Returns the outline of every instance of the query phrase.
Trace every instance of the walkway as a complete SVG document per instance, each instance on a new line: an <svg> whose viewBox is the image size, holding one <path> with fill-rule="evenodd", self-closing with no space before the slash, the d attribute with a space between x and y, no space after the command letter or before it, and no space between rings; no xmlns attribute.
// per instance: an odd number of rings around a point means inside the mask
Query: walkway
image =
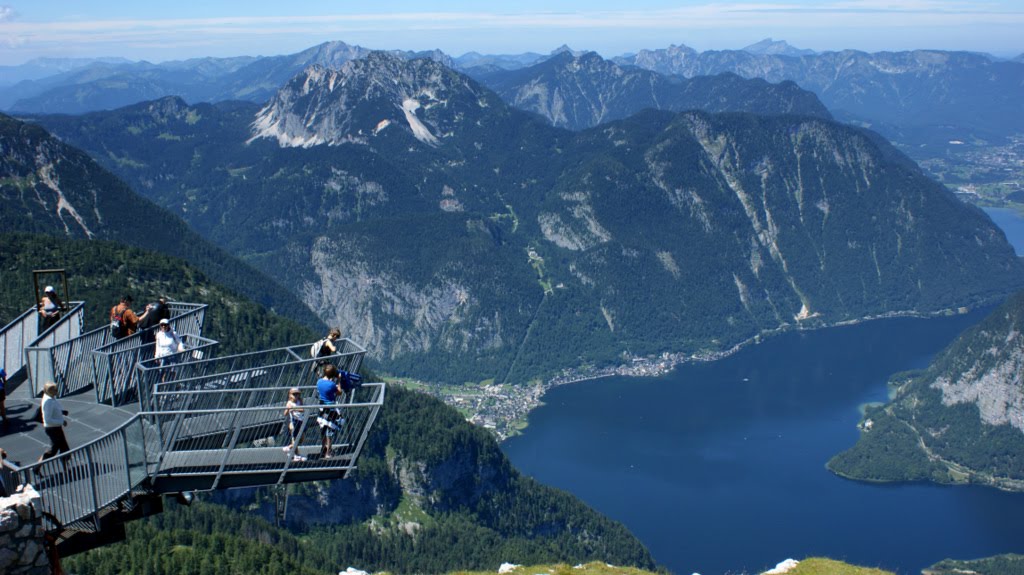
<svg viewBox="0 0 1024 575"><path fill-rule="evenodd" d="M58 551L65 556L122 539L125 521L162 511L161 496L191 491L280 484L344 478L353 468L385 397L384 383L367 383L346 394L344 402L328 408L339 417L331 452L321 455L320 407L316 399L315 381L321 362L355 374L366 351L349 339L337 340L337 354L315 360L309 357L310 344L216 357L217 342L202 337L206 305L172 303L172 326L185 337L188 349L175 355L174 362L162 366L152 359L152 347L137 335L112 342L104 327L83 333L79 320L68 317L36 338L31 314L24 314L0 331L0 342L8 362L20 359L11 346L25 346L25 369L17 369L9 383L7 405L10 422L0 440L10 457L0 469L0 481L9 492L21 484L31 484L39 491L48 531L56 537ZM35 462L49 444L40 423L33 421L44 381L56 381L63 408L69 412L69 425L64 429L73 450L39 463ZM282 410L289 388L300 388L306 415L293 450Z"/></svg>

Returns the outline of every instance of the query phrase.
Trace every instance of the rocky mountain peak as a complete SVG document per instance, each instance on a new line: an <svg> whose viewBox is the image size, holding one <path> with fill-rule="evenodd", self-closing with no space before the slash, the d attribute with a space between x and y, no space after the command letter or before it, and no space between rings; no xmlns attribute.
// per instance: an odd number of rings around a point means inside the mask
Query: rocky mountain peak
<svg viewBox="0 0 1024 575"><path fill-rule="evenodd" d="M786 56L793 56L795 57L815 54L814 50L804 49L799 49L794 47L783 40L776 41L769 37L758 42L743 48L742 51L755 54Z"/></svg>
<svg viewBox="0 0 1024 575"><path fill-rule="evenodd" d="M341 41L329 41L310 48L295 55L296 61L309 65L315 64L329 68L338 68L345 62L365 57L371 50L358 46L349 45Z"/></svg>
<svg viewBox="0 0 1024 575"><path fill-rule="evenodd" d="M479 109L501 104L492 95L481 89L471 80L431 59L407 60L387 52L371 52L363 59L346 61L336 71L317 65L310 66L291 79L257 114L252 126L252 140L263 138L276 139L281 147L309 147L323 144L336 145L347 143L368 144L371 139L385 133L401 131L428 145L437 145L457 130L459 124L479 115Z"/></svg>

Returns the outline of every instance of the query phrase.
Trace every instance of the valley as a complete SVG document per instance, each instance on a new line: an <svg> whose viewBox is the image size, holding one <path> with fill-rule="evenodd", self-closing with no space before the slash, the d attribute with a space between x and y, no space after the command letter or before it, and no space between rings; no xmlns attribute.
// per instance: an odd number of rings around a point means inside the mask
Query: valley
<svg viewBox="0 0 1024 575"><path fill-rule="evenodd" d="M339 480L215 492L130 528L123 544L80 555L68 564L74 573L322 573L349 565L395 573L442 573L514 562L624 565L673 573L755 573L786 557L828 556L906 573L1015 563L1012 554L972 563L945 560L1022 552L1023 470L1024 261L1014 249L1024 204L1024 56L1011 60L971 50L808 50L768 39L745 48L696 50L679 43L611 57L564 46L548 53L450 55L441 49L374 49L318 37L320 44L275 56L211 56L154 63L113 58L34 62L0 69L0 220L4 249L0 315L19 315L33 265L65 266L78 293L106 302L123 289L212 301L211 327L230 352L313 339L333 327L369 350L360 373L387 381L387 399L353 472ZM847 569L844 565L808 560L802 569ZM103 306L94 306L86 323L106 322ZM0 9L0 31L20 15Z"/></svg>

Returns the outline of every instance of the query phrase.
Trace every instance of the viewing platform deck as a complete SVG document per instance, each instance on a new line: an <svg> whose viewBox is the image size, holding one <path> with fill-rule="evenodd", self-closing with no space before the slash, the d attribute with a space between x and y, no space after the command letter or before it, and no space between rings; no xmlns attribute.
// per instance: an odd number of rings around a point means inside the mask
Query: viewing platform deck
<svg viewBox="0 0 1024 575"><path fill-rule="evenodd" d="M309 356L310 344L217 357L218 342L202 337L206 305L171 302L171 323L187 345L185 350L161 361L153 359L154 345L141 333L114 341L106 327L83 333L80 301L56 324L39 334L33 308L0 330L0 343L9 375L7 406L8 420L0 440L9 457L0 470L0 484L8 494L27 483L40 493L47 531L55 537L58 553L64 556L123 539L125 521L162 511L162 495L227 488L261 486L343 478L354 468L363 445L384 401L385 384L368 382L346 393L337 404L319 406L315 385L320 367L328 363L355 374L366 351L350 340L338 339L336 354L315 359ZM34 419L44 382L54 381L69 423L64 429L71 451L37 462L50 443L42 424ZM291 387L301 389L303 417L294 446L283 410ZM321 416L339 417L329 453L323 453Z"/></svg>

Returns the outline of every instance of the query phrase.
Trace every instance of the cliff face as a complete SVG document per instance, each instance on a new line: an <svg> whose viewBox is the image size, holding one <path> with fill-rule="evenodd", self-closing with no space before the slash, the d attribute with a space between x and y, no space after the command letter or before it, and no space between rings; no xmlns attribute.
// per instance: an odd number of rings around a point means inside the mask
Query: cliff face
<svg viewBox="0 0 1024 575"><path fill-rule="evenodd" d="M945 350L923 372L900 378L897 396L889 405L869 410L860 441L854 448L834 458L830 465L837 472L857 478L881 480L928 479L940 482L976 482L1013 490L1024 490L1024 377L1020 374L1024 361L1024 292L1013 296L983 321L966 332Z"/></svg>

